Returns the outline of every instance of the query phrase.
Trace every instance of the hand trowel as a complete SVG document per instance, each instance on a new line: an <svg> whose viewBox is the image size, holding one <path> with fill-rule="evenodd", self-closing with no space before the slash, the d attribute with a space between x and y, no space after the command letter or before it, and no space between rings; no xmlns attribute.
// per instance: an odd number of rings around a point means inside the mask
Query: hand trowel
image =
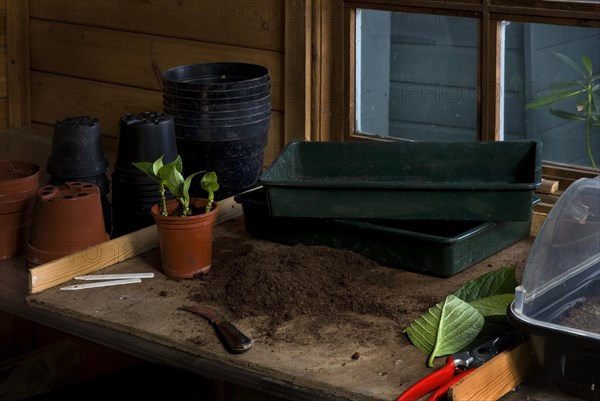
<svg viewBox="0 0 600 401"><path fill-rule="evenodd" d="M197 305L198 306L187 306L179 308L182 310L191 312L199 315L210 321L221 340L230 352L241 353L246 351L252 347L252 340L244 334L236 327L232 323L228 321L215 310L209 307Z"/></svg>

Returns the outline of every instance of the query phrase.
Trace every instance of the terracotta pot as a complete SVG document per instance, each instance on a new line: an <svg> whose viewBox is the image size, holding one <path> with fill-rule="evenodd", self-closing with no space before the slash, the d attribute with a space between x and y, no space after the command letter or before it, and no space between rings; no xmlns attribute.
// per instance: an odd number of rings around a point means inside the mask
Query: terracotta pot
<svg viewBox="0 0 600 401"><path fill-rule="evenodd" d="M79 182L69 182L59 186L47 185L39 189L36 195L32 221L31 238L27 250L28 265L38 265L78 251L83 250L108 240L109 236L106 232L99 188L94 184Z"/></svg>
<svg viewBox="0 0 600 401"><path fill-rule="evenodd" d="M0 160L0 201L4 200L9 201L33 196L38 188L39 184L40 167L36 164L31 162L18 160Z"/></svg>
<svg viewBox="0 0 600 401"><path fill-rule="evenodd" d="M218 212L216 203L214 203L213 209L208 213L185 217L175 216L163 216L159 214L159 205L154 205L151 209L151 213L155 220L157 227L163 272L169 277L191 279L197 274L205 274L210 271L212 264L213 230L215 219ZM207 199L194 198L189 201L193 207L205 207ZM171 214L178 206L177 200L168 200L167 209Z"/></svg>
<svg viewBox="0 0 600 401"><path fill-rule="evenodd" d="M34 197L39 184L40 167L32 162L17 160L0 160L0 260L10 259L24 254L26 246L30 233Z"/></svg>

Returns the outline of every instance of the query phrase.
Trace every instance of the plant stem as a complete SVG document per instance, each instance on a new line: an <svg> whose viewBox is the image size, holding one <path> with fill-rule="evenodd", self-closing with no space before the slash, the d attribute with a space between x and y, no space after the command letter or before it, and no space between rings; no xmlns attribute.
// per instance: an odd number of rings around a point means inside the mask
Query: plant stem
<svg viewBox="0 0 600 401"><path fill-rule="evenodd" d="M160 183L159 185L160 207L160 211L161 215L166 216L168 216L167 206L166 205L165 188L164 184Z"/></svg>
<svg viewBox="0 0 600 401"><path fill-rule="evenodd" d="M588 82L587 87L587 105L586 110L587 114L586 119L586 142L588 155L590 159L593 168L596 168L596 165L591 148L591 126L592 104L592 87L591 82Z"/></svg>

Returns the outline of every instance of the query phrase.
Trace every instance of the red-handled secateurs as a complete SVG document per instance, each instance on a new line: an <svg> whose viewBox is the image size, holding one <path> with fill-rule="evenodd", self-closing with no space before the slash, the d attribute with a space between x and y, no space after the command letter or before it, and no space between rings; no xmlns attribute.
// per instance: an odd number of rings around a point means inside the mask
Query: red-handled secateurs
<svg viewBox="0 0 600 401"><path fill-rule="evenodd" d="M448 391L450 387L501 352L510 348L518 344L523 338L521 334L517 332L512 332L495 338L468 351L455 354L448 357L444 366L417 382L398 397L395 401L416 401L428 394L433 392L427 401L438 401L445 400Z"/></svg>

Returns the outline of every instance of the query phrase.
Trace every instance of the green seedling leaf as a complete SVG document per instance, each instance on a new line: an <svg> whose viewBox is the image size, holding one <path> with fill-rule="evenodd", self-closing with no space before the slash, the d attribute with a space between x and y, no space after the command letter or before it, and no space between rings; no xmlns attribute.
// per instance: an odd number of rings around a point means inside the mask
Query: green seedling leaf
<svg viewBox="0 0 600 401"><path fill-rule="evenodd" d="M202 172L197 172L188 176L183 183L182 190L183 194L185 198L189 198L189 189L191 185L192 179L197 175L201 173Z"/></svg>
<svg viewBox="0 0 600 401"><path fill-rule="evenodd" d="M160 175L162 176L166 183L165 184L171 192L173 196L179 198L183 196L182 190L184 179L181 173L177 168L175 164L171 163L163 166L160 171Z"/></svg>
<svg viewBox="0 0 600 401"><path fill-rule="evenodd" d="M469 304L473 307L479 311L479 312L484 318L492 320L506 320L506 312L509 305L514 299L514 293L510 294L501 294L474 300Z"/></svg>
<svg viewBox="0 0 600 401"><path fill-rule="evenodd" d="M150 177L159 184L163 182L162 178L158 174L157 163L161 162L160 163L160 167L162 167L162 156L158 160L152 163L148 162L132 162L132 164Z"/></svg>
<svg viewBox="0 0 600 401"><path fill-rule="evenodd" d="M132 162L132 164L143 172L150 176L154 176L155 174L153 170L153 163L147 162Z"/></svg>
<svg viewBox="0 0 600 401"><path fill-rule="evenodd" d="M214 193L215 192L219 189L219 185L217 181L217 176L215 172L213 171L214 172L209 172L205 174L202 178L201 183L201 188L206 191L210 193Z"/></svg>
<svg viewBox="0 0 600 401"><path fill-rule="evenodd" d="M568 82L553 83L548 86L548 89L551 93L563 91L570 91L577 90L586 86L580 81L566 81Z"/></svg>
<svg viewBox="0 0 600 401"><path fill-rule="evenodd" d="M163 159L164 155L161 155L152 165L152 171L155 176L159 176L159 172L160 170L163 166Z"/></svg>
<svg viewBox="0 0 600 401"><path fill-rule="evenodd" d="M549 109L549 110L551 114L563 119L573 121L585 121L585 117L582 115L577 114L561 110L551 109Z"/></svg>
<svg viewBox="0 0 600 401"><path fill-rule="evenodd" d="M515 287L517 286L517 282L515 274L515 267L514 266L491 271L466 283L453 294L464 301L470 303L475 300L501 294L514 294Z"/></svg>
<svg viewBox="0 0 600 401"><path fill-rule="evenodd" d="M577 71L583 76L585 76L586 75L584 71L571 59L567 56L563 54L558 52L554 52L555 55L562 60L567 64Z"/></svg>
<svg viewBox="0 0 600 401"><path fill-rule="evenodd" d="M474 339L481 330L484 323L484 318L474 307L452 295L448 295L444 301L431 308L423 315L412 323L405 331L414 345L424 353L429 355L428 366L432 368L434 359L439 356L448 355L460 351Z"/></svg>
<svg viewBox="0 0 600 401"><path fill-rule="evenodd" d="M589 75L592 76L593 72L592 62L588 56L582 55L581 58L582 63L586 69Z"/></svg>
<svg viewBox="0 0 600 401"><path fill-rule="evenodd" d="M170 164L173 164L176 170L183 174L183 165L182 160L180 155L177 155L176 159L171 162Z"/></svg>
<svg viewBox="0 0 600 401"><path fill-rule="evenodd" d="M527 104L526 107L528 109L535 109L545 107L553 104L561 100L572 98L577 96L580 94L585 92L585 89L578 90L571 90L559 91L539 98Z"/></svg>

